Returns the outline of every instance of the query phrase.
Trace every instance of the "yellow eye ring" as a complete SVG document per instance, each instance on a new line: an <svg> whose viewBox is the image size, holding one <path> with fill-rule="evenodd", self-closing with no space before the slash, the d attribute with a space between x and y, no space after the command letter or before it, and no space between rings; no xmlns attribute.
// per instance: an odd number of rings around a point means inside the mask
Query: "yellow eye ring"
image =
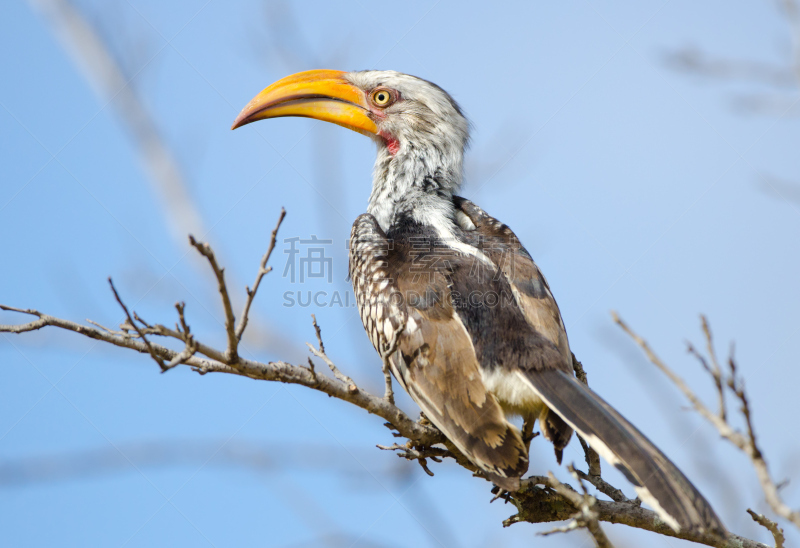
<svg viewBox="0 0 800 548"><path fill-rule="evenodd" d="M383 89L378 89L373 92L371 97L373 102L376 106L384 108L388 106L394 102L394 98L392 94L389 90Z"/></svg>

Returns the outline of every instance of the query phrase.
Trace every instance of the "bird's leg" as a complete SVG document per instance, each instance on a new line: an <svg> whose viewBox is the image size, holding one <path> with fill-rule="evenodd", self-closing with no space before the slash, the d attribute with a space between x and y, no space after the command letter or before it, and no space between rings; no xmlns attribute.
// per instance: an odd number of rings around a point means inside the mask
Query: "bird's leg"
<svg viewBox="0 0 800 548"><path fill-rule="evenodd" d="M492 488L491 493L495 495L490 501L490 504L496 500L501 499L507 504L511 501L511 493L508 491L496 485Z"/></svg>
<svg viewBox="0 0 800 548"><path fill-rule="evenodd" d="M394 396L393 392L391 374L389 364L388 357L384 357L383 360L382 370L383 370L385 382L385 390L384 399L390 404L394 405Z"/></svg>
<svg viewBox="0 0 800 548"><path fill-rule="evenodd" d="M435 462L440 463L444 457L456 458L447 449L434 447L415 447L413 442L409 440L406 444L402 445L394 444L390 446L376 445L380 449L397 451L398 456L407 460L416 460L429 476L434 476L433 472L428 468L426 459L430 459Z"/></svg>
<svg viewBox="0 0 800 548"><path fill-rule="evenodd" d="M394 332L391 340L382 344L382 348L380 353L383 361L382 368L384 374L385 384L385 391L384 400L394 406L394 397L389 360L396 350L399 344L399 336L403 331L405 327L405 322L402 322L398 328Z"/></svg>
<svg viewBox="0 0 800 548"><path fill-rule="evenodd" d="M522 438L524 444L525 444L527 453L530 453L530 445L532 440L540 434L539 432L534 433L533 430L537 417L528 417L523 421Z"/></svg>

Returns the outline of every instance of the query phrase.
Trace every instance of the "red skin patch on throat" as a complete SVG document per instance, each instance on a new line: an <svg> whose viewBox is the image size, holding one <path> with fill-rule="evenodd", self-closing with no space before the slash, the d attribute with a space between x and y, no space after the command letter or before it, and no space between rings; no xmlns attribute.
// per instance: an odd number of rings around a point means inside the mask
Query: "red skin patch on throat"
<svg viewBox="0 0 800 548"><path fill-rule="evenodd" d="M381 133L380 135L383 139L391 155L394 156L399 151L400 145L399 140L392 136L388 134Z"/></svg>

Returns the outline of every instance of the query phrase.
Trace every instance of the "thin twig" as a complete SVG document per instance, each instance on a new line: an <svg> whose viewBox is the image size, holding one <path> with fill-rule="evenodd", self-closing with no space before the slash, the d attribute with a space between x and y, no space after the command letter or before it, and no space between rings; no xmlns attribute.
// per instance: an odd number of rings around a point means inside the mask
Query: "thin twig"
<svg viewBox="0 0 800 548"><path fill-rule="evenodd" d="M711 363L710 367L704 357L698 352L694 348L691 344L688 344L688 351L695 356L707 372L711 375L717 389L718 401L718 411L720 416L723 421L727 421L727 411L725 397L724 383L722 371L717 358L713 343L711 331L706 317L701 314L701 323L706 343L706 349Z"/></svg>
<svg viewBox="0 0 800 548"><path fill-rule="evenodd" d="M228 291L224 277L224 268L219 267L214 253L209 244L196 241L194 237L190 234L189 238L190 244L198 250L208 261L214 272L218 285L218 290L222 300L225 317L225 326L227 337L226 364L234 365L239 361L238 350L238 340L235 327L235 320Z"/></svg>
<svg viewBox="0 0 800 548"><path fill-rule="evenodd" d="M174 304L179 316L181 330L185 342L185 346L184 350L174 357L167 363L166 368L161 372L164 372L178 365L186 363L198 350L198 346L191 333L190 328L185 319L185 302L179 302Z"/></svg>
<svg viewBox="0 0 800 548"><path fill-rule="evenodd" d="M196 353L196 348L191 343L187 343L186 347L178 354L174 358L168 362L162 372L165 372L170 369L178 365L184 364Z"/></svg>
<svg viewBox="0 0 800 548"><path fill-rule="evenodd" d="M306 343L311 352L316 356L323 360L329 367L333 373L336 379L348 385L348 391L357 392L358 388L353 380L348 376L340 371L333 361L329 359L325 351L321 335L321 329L317 323L315 315L311 314L312 321L316 334L319 346L319 349L315 349L311 344Z"/></svg>
<svg viewBox="0 0 800 548"><path fill-rule="evenodd" d="M537 534L544 536L560 532L567 532L579 528L586 528L592 536L598 548L614 548L599 524L597 512L593 509L598 501L589 494L573 466L569 464L568 469L581 487L583 494L578 493L556 479L552 472L548 472L549 486L566 499L578 510L568 525L543 532Z"/></svg>
<svg viewBox="0 0 800 548"><path fill-rule="evenodd" d="M43 317L44 315L37 311L32 309L22 309L4 305L0 305L0 309L39 317L39 319L24 324L12 325L6 325L0 324L0 332L14 333L17 334L37 330L48 325L47 321Z"/></svg>
<svg viewBox="0 0 800 548"><path fill-rule="evenodd" d="M785 537L783 529L779 527L777 523L771 520L762 514L758 514L751 509L745 510L750 514L751 518L764 527L772 534L775 541L775 548L784 548Z"/></svg>
<svg viewBox="0 0 800 548"><path fill-rule="evenodd" d="M150 324L139 316L135 310L133 313L134 320L138 321L140 323L147 328L152 328L152 325Z"/></svg>
<svg viewBox="0 0 800 548"><path fill-rule="evenodd" d="M316 320L315 314L311 314L312 322L314 328L318 343L319 347L319 352L325 353L324 343L323 343L321 335L321 329Z"/></svg>
<svg viewBox="0 0 800 548"><path fill-rule="evenodd" d="M278 231L286 215L286 210L281 207L281 212L276 225L271 234L270 242L267 250L261 260L256 278L252 288L246 287L247 298L238 324L235 330L236 341L241 341L243 335L248 323L250 308L254 299L263 277L267 274L272 271L272 267L266 267L276 244L276 240Z"/></svg>
<svg viewBox="0 0 800 548"><path fill-rule="evenodd" d="M713 344L713 339L709 323L704 315L701 315L701 325L706 342L706 348L712 364L713 370L717 375L721 376L721 371Z"/></svg>
<svg viewBox="0 0 800 548"><path fill-rule="evenodd" d="M126 333L122 331L119 331L113 330L104 326L99 323L87 318L86 320L89 324L93 325L110 333L120 335L126 335Z"/></svg>
<svg viewBox="0 0 800 548"><path fill-rule="evenodd" d="M623 502L638 505L642 504L639 498L631 499L627 498L621 490L613 486L604 480L599 476L585 473L579 470L576 471L580 479L584 480L590 483L600 492L606 495L613 500L617 502Z"/></svg>
<svg viewBox="0 0 800 548"><path fill-rule="evenodd" d="M376 445L380 450L397 451L397 456L409 460L416 460L429 477L435 474L428 468L426 459L430 459L438 463L442 462L442 459L447 457L456 458L449 450L441 448L433 447L414 446L413 442L410 441L404 445L394 444L390 446Z"/></svg>
<svg viewBox="0 0 800 548"><path fill-rule="evenodd" d="M129 311L119 295L114 285L111 277L109 277L108 281L116 300L122 308L127 318L128 322L135 330L147 348L151 356L156 362L163 372L169 369L161 357L155 352L155 350L144 334L136 324Z"/></svg>

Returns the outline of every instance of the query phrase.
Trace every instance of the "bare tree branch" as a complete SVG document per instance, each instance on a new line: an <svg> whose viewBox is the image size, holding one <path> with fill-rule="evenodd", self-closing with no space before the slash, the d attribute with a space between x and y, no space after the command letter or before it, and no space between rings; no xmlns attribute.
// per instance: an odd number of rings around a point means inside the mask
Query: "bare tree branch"
<svg viewBox="0 0 800 548"><path fill-rule="evenodd" d="M387 420L389 426L414 443L404 446L394 446L385 448L404 451L411 459L453 457L462 466L474 472L474 467L457 454L440 432L423 421L414 422L401 410L387 403L384 398L370 394L345 381L334 379L312 372L309 368L281 362L260 363L242 358L235 368L224 363L224 353L197 342L197 351L210 359L193 356L185 361L198 373L223 372L245 376L256 379L269 380L302 385L356 405ZM690 532L676 533L653 512L639 506L637 501L598 501L594 505L599 521L624 524L633 527L720 548L765 548L762 544L734 534L724 541L709 535L700 535ZM508 499L518 508L518 514L505 521L505 525L524 521L539 523L569 520L576 510L569 501L554 491L548 492L534 487L539 484L553 488L548 477L534 476L523 481L523 488ZM0 325L0 332L19 333L35 330L47 326L54 326L146 354L151 353L140 337L129 334L118 335L103 329L85 326L38 312L0 305L2 309L38 316L38 320L22 325ZM182 339L182 333L157 325L141 328L143 333ZM162 359L172 360L180 353L151 342L152 351ZM445 443L450 451L433 447L438 443ZM614 493L613 488L598 489L602 492Z"/></svg>
<svg viewBox="0 0 800 548"><path fill-rule="evenodd" d="M267 263L274 248L277 231L284 216L282 212L262 261L252 290L247 290L248 299L238 326L236 327L223 271L209 245L192 240L192 244L208 261L218 282L218 289L226 314L225 326L228 342L227 350L218 350L199 341L190 331L183 303L177 303L178 321L174 328L149 323L127 308L113 286L114 294L126 314L126 321L116 331L97 324L85 325L47 315L36 310L16 308L0 305L0 309L35 316L35 320L21 325L0 325L0 332L22 333L52 326L152 356L164 371L181 364L187 365L200 374L215 372L233 374L256 379L301 385L353 404L384 419L388 427L397 431L394 435L409 439L404 445L378 446L382 449L398 451L398 456L418 462L426 473L433 475L427 461L441 462L444 457L452 458L462 467L479 476L480 472L423 416L417 421L412 420L387 397L374 395L362 389L328 357L322 339L321 329L312 315L318 346L307 345L312 354L325 362L333 373L333 378L317 372L309 359L309 366L291 364L283 361L263 362L242 358L236 351L240 335L246 325L246 317L262 278L269 270ZM536 476L523 480L521 490L515 493L501 493L496 497L515 504L518 513L503 523L508 525L522 521L534 523L574 520L568 528L587 527L598 546L611 546L599 526L599 522L620 523L661 534L721 548L753 548L766 546L733 534L724 539L688 531L675 532L652 511L642 508L638 499L630 500L600 477L599 463L595 465L589 448L585 447L590 474L572 470L583 495L552 477ZM731 373L724 386L733 391L743 404L750 433L748 437L732 430L720 417L707 410L676 375L670 376L691 395L690 399L714 421L729 429L729 435L745 447L752 447L751 453L763 463L749 420L749 408L744 391L735 375L735 363L730 359ZM581 480L588 482L613 501L597 500L588 494ZM180 352L152 341L154 337L183 342L184 347ZM574 360L576 375L585 383L587 378L579 361ZM393 341L386 341L384 359L396 349ZM647 352L660 363L644 343Z"/></svg>
<svg viewBox="0 0 800 548"><path fill-rule="evenodd" d="M597 500L594 506L598 520L602 522L622 524L632 527L717 548L771 548L766 545L738 535L730 534L727 539L722 539L710 534L699 534L689 531L676 532L652 511L629 502L605 501ZM576 510L571 501L555 491L555 483L547 476L532 476L523 480L520 492L514 493L512 501L518 509L518 514L504 521L504 526L508 526L521 522L542 523L569 520Z"/></svg>
<svg viewBox="0 0 800 548"><path fill-rule="evenodd" d="M742 380L736 376L736 365L732 354L728 361L730 373L723 380L721 371L717 372L721 379L718 383L713 365L710 369L708 364L702 360L703 367L710 372L719 392L723 392L727 388L741 403L740 410L745 421L747 430L744 434L731 426L725 414L724 394L718 394L720 403L720 411L716 415L701 401L682 379L669 368L652 350L646 341L627 326L616 313L612 312L613 319L642 349L650 361L668 377L683 393L694 409L717 429L721 436L732 443L749 457L755 470L768 504L776 514L792 522L795 526L800 527L800 511L794 510L784 503L780 496L778 487L770 475L767 463L757 442L751 419L751 411ZM706 319L702 318L707 345L711 347L713 343ZM696 351L691 346L689 351L696 355Z"/></svg>
<svg viewBox="0 0 800 548"><path fill-rule="evenodd" d="M20 325L0 325L0 332L19 333L41 329L46 326L53 326L122 347L149 354L163 370L168 369L166 362L183 362L199 373L220 372L239 375L257 379L300 384L354 404L385 419L399 434L424 446L445 442L444 438L436 428L413 421L401 410L384 399L359 389L350 377L340 372L334 363L325 354L319 327L314 318L314 324L320 346L318 351L309 345L313 353L328 364L336 378L332 379L316 373L307 367L297 366L281 361L263 363L243 358L235 352L238 344L228 290L224 278L224 271L216 261L214 253L208 244L196 242L190 237L193 246L207 258L218 282L219 293L226 311L226 331L228 335L228 348L223 353L195 339L186 328L172 329L160 324L151 325L128 311L113 287L115 295L129 318L118 333L105 328L89 326L47 315L36 310L16 308L0 305L0 309L36 316L38 320ZM192 348L192 356L186 350L179 352L150 341L147 336L157 336L180 341ZM181 306L179 315L184 314Z"/></svg>
<svg viewBox="0 0 800 548"><path fill-rule="evenodd" d="M382 397L375 396L357 388L354 384L312 373L308 368L292 365L283 361L259 362L239 357L236 368L225 362L225 354L198 342L196 351L208 358L193 356L184 362L200 374L215 372L235 374L255 379L302 385L353 404L388 421L401 435L427 445L443 442L443 437L437 429L414 421L398 408L387 404ZM37 330L48 325L75 332L90 338L103 341L113 345L138 351L149 355L151 351L162 360L171 360L178 356L178 352L155 343L150 343L150 349L138 336L126 335L117 335L101 329L58 318L30 309L22 309L0 305L0 309L32 315L40 319L21 325L0 325L0 332L19 333ZM183 340L183 335L160 324L148 329L142 329L143 334L154 334Z"/></svg>
<svg viewBox="0 0 800 548"><path fill-rule="evenodd" d="M579 494L571 488L558 481L552 472L547 473L551 487L559 494L568 500L578 511L566 526L556 528L538 534L543 536L560 532L567 532L579 528L586 528L593 538L597 548L613 548L613 544L609 540L602 529L598 521L598 515L594 508L597 500L588 493L575 470L573 465L568 465L569 470L582 489L583 495Z"/></svg>

